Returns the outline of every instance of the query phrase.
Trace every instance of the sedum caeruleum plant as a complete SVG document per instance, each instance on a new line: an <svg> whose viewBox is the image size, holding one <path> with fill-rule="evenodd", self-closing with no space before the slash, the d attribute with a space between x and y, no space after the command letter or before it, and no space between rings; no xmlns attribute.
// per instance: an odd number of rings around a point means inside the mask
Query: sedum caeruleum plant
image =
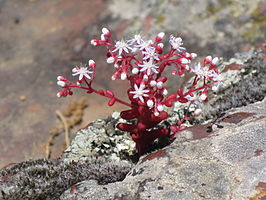
<svg viewBox="0 0 266 200"><path fill-rule="evenodd" d="M141 35L135 35L132 39L126 40L113 41L112 36L108 29L103 28L100 38L91 40L91 44L95 46L105 46L107 53L107 57L106 61L114 66L114 74L111 76L112 80L121 79L129 83L127 93L129 101L126 102L116 97L113 91L107 90L96 90L93 86L93 81L96 74L96 64L93 60L89 60L87 64L75 67L72 71L72 75L77 77L77 82L72 82L62 76L58 76L58 80L57 84L62 87L61 91L57 93L57 97L65 97L73 94L72 88L77 88L85 90L88 94L95 93L108 99L108 105L111 106L116 102L124 105L129 109L120 113L121 118L128 120L136 119L136 123L121 123L117 124L117 128L123 131L129 132L133 140L136 144L136 149L139 154L145 153L156 139L166 136L173 139L178 132L186 128L182 123L201 114L200 104L208 101L208 92L210 89L216 92L223 83L223 80L217 68L220 60L216 57L207 56L202 63L198 62L192 66L191 62L197 57L197 54L187 52L183 45L182 38L171 35L168 41L170 44L170 49L165 49L162 42L165 35L163 32L159 33L154 40L144 40ZM192 114L186 115L181 119L167 128L155 127L169 116L164 107L172 107L175 102L187 104L188 108L193 105L195 108ZM189 86L185 89L179 88L176 93L169 94L165 84L168 78L162 74L168 66L172 69L172 75L182 77L187 73L193 73L193 80Z"/></svg>

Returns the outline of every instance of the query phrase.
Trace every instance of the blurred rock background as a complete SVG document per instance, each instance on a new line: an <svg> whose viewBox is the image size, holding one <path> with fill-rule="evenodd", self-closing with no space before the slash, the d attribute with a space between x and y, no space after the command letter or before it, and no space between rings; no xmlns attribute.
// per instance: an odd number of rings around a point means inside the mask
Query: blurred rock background
<svg viewBox="0 0 266 200"><path fill-rule="evenodd" d="M222 57L226 60L231 57L237 52L245 51L255 46L259 46L265 41L266 25L266 0L151 0L147 1L135 0L56 0L52 1L30 0L0 0L0 138L0 168L9 163L17 162L31 158L35 158L47 156L58 157L65 148L64 139L64 129L62 123L58 118L61 113L71 128L71 135L73 139L75 131L85 126L93 120L105 117L115 110L119 111L124 108L119 105L112 107L107 107L105 99L92 95L86 98L86 94L78 92L72 97L57 100L56 94L59 89L56 84L56 76L63 75L70 77L72 67L91 58L95 60L98 66L95 87L114 90L118 96L124 97L126 88L124 83L109 79L112 73L112 66L105 63L105 51L101 48L92 47L89 41L100 34L102 27L108 27L115 37L127 39L137 33L148 36L154 36L159 32L163 31L183 38L185 47L191 52L195 52L202 56L210 55Z"/></svg>

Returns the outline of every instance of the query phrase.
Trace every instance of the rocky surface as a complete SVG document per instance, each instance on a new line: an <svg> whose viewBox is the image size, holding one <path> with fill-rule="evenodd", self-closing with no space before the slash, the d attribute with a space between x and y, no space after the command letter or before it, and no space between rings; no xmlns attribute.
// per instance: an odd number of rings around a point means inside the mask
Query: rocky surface
<svg viewBox="0 0 266 200"><path fill-rule="evenodd" d="M104 120L97 120L78 132L76 138L60 159L54 161L43 159L23 162L0 171L0 181L1 199L59 199L88 199L125 199L129 200L142 199L187 199L191 200L206 199L250 199L255 200L265 196L266 190L266 153L266 99L253 105L249 103L261 100L265 97L265 47L261 46L248 52L237 55L229 61L229 65L225 67L224 71L227 78L227 87L219 93L212 95L216 99L212 102L221 109L209 116L217 116L217 112L222 112L232 107L217 119L212 117L207 124L193 126L178 134L174 142L164 148L141 157L124 179L131 166L131 159L134 154L134 145L128 135L115 129L115 124L121 120L116 113ZM169 122L178 116L173 115ZM109 160L117 160L116 164ZM181 109L177 105L174 109ZM106 159L98 159L99 156ZM121 163L120 159L126 161ZM236 108L244 105L248 106Z"/></svg>
<svg viewBox="0 0 266 200"><path fill-rule="evenodd" d="M113 180L122 180L125 174L112 173L121 166L111 167L107 164L110 159L129 161L134 154L134 145L128 135L120 132L114 128L119 119L116 114L104 120L98 120L78 132L75 139L60 160L55 162L48 160L27 161L1 171L0 184L1 195L9 194L10 198L33 199L38 197L29 195L43 195L49 190L49 195L42 198L52 199L58 195L62 199L118 199L122 200L149 199L248 199L256 200L266 198L266 160L265 119L266 99L261 103L249 104L263 99L266 93L265 46L260 45L265 38L265 17L266 5L264 0L218 0L204 0L200 1L184 0L163 0L141 1L120 0L110 1L99 0L92 2L80 1L74 3L69 0L49 2L41 1L8 1L0 0L0 28L1 32L0 53L0 81L2 98L0 104L1 150L0 165L42 155L41 147L49 130L49 124L55 117L53 111L61 105L73 100L56 101L56 90L55 82L57 74L70 73L71 66L87 60L90 55L101 67L97 73L101 75L95 84L102 88L114 88L122 97L124 85L106 79L111 73L106 66L102 51L91 47L87 40L99 35L102 26L108 27L118 37L128 37L137 32L146 35L154 35L162 31L180 36L184 39L184 43L189 51L199 53L200 56L208 54L225 57L226 65L225 70L227 86L217 94L211 94L210 106L206 106L202 118L190 124L196 124L208 121L208 124L194 126L179 134L176 140L169 146L145 156L144 155L123 181L104 185L98 185L101 175L89 173L91 169L110 167ZM44 182L37 182L38 178L47 176L40 173L34 174L36 167L43 172L52 173L54 169L62 174L56 174L56 178L71 173L77 173L62 185L53 185L53 179L47 178L48 188ZM86 120L97 117L104 101L90 97L93 107L89 107ZM40 185L40 191L34 184L30 190L23 186L21 196L12 196L11 191L21 188L20 181ZM86 161L89 156L102 156L109 160L90 164ZM249 106L231 110L216 121L216 116L229 109L245 105ZM246 53L239 54L227 61L234 53L259 45ZM171 120L176 120L176 114L183 108L177 104ZM64 170L72 163L77 169ZM28 179L28 173L34 175L34 179ZM111 113L112 108L104 111Z"/></svg>
<svg viewBox="0 0 266 200"><path fill-rule="evenodd" d="M4 170L0 171L0 199L11 200L20 199L27 200L25 199L34 200L57 200L64 191L70 187L74 190L75 187L73 185L87 179L92 179L97 180L99 184L104 184L112 182L121 181L129 171L131 167L129 164L121 162L109 162L102 158L90 157L86 157L86 159L80 160L77 162L73 161L65 162L59 159L53 160L42 159L26 161Z"/></svg>
<svg viewBox="0 0 266 200"><path fill-rule="evenodd" d="M130 37L136 33L140 33L144 36L154 35L162 31L182 37L185 45L190 52L195 52L202 56L210 55L228 58L232 57L234 53L249 49L252 46L260 44L265 38L265 15L266 5L264 0L203 0L199 1L187 0L152 0L148 1L114 0L75 1L69 0L46 1L34 0L0 0L0 29L1 33L0 40L0 83L1 87L0 116L0 134L1 138L0 147L2 151L0 159L0 167L12 162L16 162L31 158L36 158L44 156L44 144L49 137L48 133L56 120L55 110L65 110L68 104L80 98L82 94L78 93L75 97L58 100L55 96L58 89L56 85L56 75L63 74L70 76L72 67L81 62L85 62L92 57L99 65L96 82L97 88L112 89L119 96L125 95L125 85L116 81L112 82L108 79L113 69L105 63L105 52L99 48L92 48L88 41L98 35L103 26L108 27L117 39ZM93 120L104 117L116 110L123 110L121 106L100 108L107 102L103 98L95 96L88 96L89 106L84 115L82 124L73 131L83 127ZM64 138L62 132L55 142L55 153L51 156L55 158L61 154Z"/></svg>
<svg viewBox="0 0 266 200"><path fill-rule="evenodd" d="M123 34L127 35L137 32L146 32L151 35L155 35L159 32L164 31L182 36L185 40L184 45L190 49L196 50L202 55L210 53L225 57L230 57L242 47L260 41L264 41L265 37L266 19L265 20L266 5L264 0L244 0L240 1L236 0L203 0L199 1L189 0L156 0L146 1L138 0L134 1L128 0L115 0L109 7L114 23L118 20L121 28L119 30L124 30ZM121 10L127 10L127 12L121 12Z"/></svg>
<svg viewBox="0 0 266 200"><path fill-rule="evenodd" d="M204 199L221 200L254 199L265 198L266 170L266 98L264 101L228 111L225 116L218 120L219 125L224 127L219 129L214 126L211 133L207 127L212 125L198 125L179 134L174 142L167 147L142 157L122 182L111 183L101 186L92 181L85 181L76 185L75 195L77 199L105 200L108 199L145 200L149 199L154 200L161 199L174 200L178 199L187 200L199 200ZM60 199L69 199L72 195L69 190L62 195Z"/></svg>

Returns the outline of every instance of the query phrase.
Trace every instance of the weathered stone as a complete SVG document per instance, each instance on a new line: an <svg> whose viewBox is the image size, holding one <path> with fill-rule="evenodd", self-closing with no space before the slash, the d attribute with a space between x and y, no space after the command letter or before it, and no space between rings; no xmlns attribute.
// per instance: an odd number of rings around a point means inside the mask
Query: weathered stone
<svg viewBox="0 0 266 200"><path fill-rule="evenodd" d="M90 199L94 200L109 199L151 199L174 200L179 199L186 200L199 200L203 199L222 200L231 199L235 200L240 199L248 199L257 195L266 181L266 156L265 152L266 148L266 98L264 101L249 105L245 107L237 108L230 111L218 121L224 127L219 129L214 127L210 135L202 138L196 139L189 137L183 137L187 134L194 134L193 129L183 131L172 144L165 148L154 153L141 157L138 163L122 182L111 183L104 186L97 185L87 181L79 183L76 188L76 197L79 199ZM60 199L68 199L69 190Z"/></svg>
<svg viewBox="0 0 266 200"><path fill-rule="evenodd" d="M117 130L115 132L115 125L119 119L110 116L110 117L104 120L97 120L88 126L88 127L77 132L76 136L70 147L64 152L63 157L64 161L75 160L80 160L82 157L85 158L88 156L100 156L105 158L108 160L129 160L135 153L135 145L128 134L122 132Z"/></svg>
<svg viewBox="0 0 266 200"><path fill-rule="evenodd" d="M189 0L158 0L146 1L138 0L134 1L126 0L114 0L109 6L111 13L111 17L115 19L113 23L120 27L119 31L124 31L124 35L129 35L133 33L147 31L151 36L163 31L170 33L177 33L185 39L185 46L195 51L197 48L202 55L206 53L210 55L210 50L215 54L221 56L231 57L233 53L237 52L246 45L255 44L260 41L264 41L266 28L265 17L265 2L262 0L245 0L241 1L233 0L203 0L199 1ZM118 19L120 21L125 21L125 24L121 23L116 23ZM121 10L127 10L127 12L121 12Z"/></svg>
<svg viewBox="0 0 266 200"><path fill-rule="evenodd" d="M131 168L127 163L119 162L109 162L104 159L93 157L86 157L88 158L78 161L64 162L60 159L52 160L44 159L25 161L6 169L0 171L0 199L10 200L21 199L36 199L57 200L62 193L70 186L72 191L75 187L71 187L73 185L81 181L88 179L92 179L97 180L100 184L104 184L122 180Z"/></svg>

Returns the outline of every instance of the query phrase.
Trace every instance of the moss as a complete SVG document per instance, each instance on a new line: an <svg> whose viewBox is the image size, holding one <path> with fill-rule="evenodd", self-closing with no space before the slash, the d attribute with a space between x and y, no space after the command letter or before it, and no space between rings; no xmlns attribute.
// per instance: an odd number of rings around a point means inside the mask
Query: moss
<svg viewBox="0 0 266 200"><path fill-rule="evenodd" d="M52 199L50 200L58 199L64 191L75 184L84 180L92 179L97 180L99 184L104 184L123 180L125 176L131 168L130 165L120 162L107 162L103 159L93 157L89 157L85 160L76 162L72 161L67 163L60 160L53 160L41 159L23 162L0 172L0 199L12 200L19 199Z"/></svg>

